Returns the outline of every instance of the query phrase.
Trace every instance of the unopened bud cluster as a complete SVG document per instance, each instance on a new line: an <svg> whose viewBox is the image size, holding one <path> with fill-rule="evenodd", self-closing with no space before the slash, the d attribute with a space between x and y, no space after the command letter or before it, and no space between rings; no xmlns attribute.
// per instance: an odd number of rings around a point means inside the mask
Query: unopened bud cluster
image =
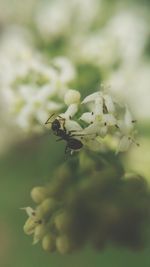
<svg viewBox="0 0 150 267"><path fill-rule="evenodd" d="M35 210L29 207L25 208L29 216L24 226L25 233L29 235L33 234L33 243L41 242L43 249L49 252L59 251L61 254L70 253L81 248L89 241L95 249L101 250L109 243L125 246L131 249L141 249L145 243L144 231L146 223L149 223L150 215L149 209L150 193L146 182L143 178L136 175L125 177L124 171L117 161L110 161L109 164L99 158L94 158L89 155L82 154L80 158L80 163L75 158L75 161L69 161L55 172L52 181L47 185L43 187L35 187L31 192L31 196L36 205ZM77 167L80 164L80 171Z"/></svg>

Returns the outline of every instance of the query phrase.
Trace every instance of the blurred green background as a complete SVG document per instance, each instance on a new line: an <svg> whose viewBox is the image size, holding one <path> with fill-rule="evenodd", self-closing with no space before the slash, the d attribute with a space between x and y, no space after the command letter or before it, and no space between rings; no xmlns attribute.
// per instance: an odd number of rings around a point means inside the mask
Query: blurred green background
<svg viewBox="0 0 150 267"><path fill-rule="evenodd" d="M22 227L26 218L25 214L19 207L30 206L31 202L29 192L34 185L43 185L48 179L52 170L57 167L58 162L64 161L63 144L59 145L55 143L53 138L48 135L42 137L29 140L20 144L15 147L8 153L1 157L0 166L0 189L0 204L1 208L0 219L0 266L5 267L30 267L34 266L38 267L45 266L45 267L52 266L56 267L61 266L68 267L83 266L92 267L90 266L123 267L127 266L132 267L149 267L150 244L144 251L129 251L123 248L116 248L108 247L105 251L97 252L88 246L84 250L68 255L60 255L59 253L49 254L43 251L40 244L35 246L32 245L32 238L24 235Z"/></svg>
<svg viewBox="0 0 150 267"><path fill-rule="evenodd" d="M1 128L0 131L4 138L6 132L5 144L0 141L0 150L3 150L0 154L0 251L0 267L46 267L50 266L57 267L74 267L78 266L89 267L93 266L114 267L149 267L150 243L145 250L136 252L129 251L123 248L115 248L109 247L101 252L97 252L88 245L84 250L68 255L61 256L59 253L49 254L43 251L40 245L33 246L31 238L27 236L23 233L23 225L26 219L26 214L20 210L21 207L32 206L32 204L29 193L34 186L41 185L47 182L50 177L52 171L57 168L60 162L64 162L64 144L56 143L52 135L47 134L39 136L20 139L7 147L7 143L9 144L9 140L13 134L8 127L4 132ZM139 127L139 136L140 148L133 148L128 155L123 161L128 170L135 170L146 177L150 182L150 140L149 142L150 132L149 121L150 117L149 100L147 105L144 106L144 101L150 98L150 86L149 81L145 81L147 76L142 76L142 81L138 82L138 74L136 75L137 83L140 84L140 92L135 90L130 94L128 88L128 98L131 105L134 104L135 109L134 114L138 111L137 116L140 120ZM39 39L35 45L46 55L51 51L55 54L67 53L64 48L64 44L55 41L47 45L47 40L41 41L31 18L36 4L36 0L29 1L15 0L0 0L0 34L7 25L15 24L26 25ZM94 89L101 80L101 76L104 78L109 77L108 73L115 69L116 65L109 68L104 71L98 71L97 66L93 66L86 65L86 69L77 62L77 66L80 79L73 85L78 88L83 87L90 91L92 84ZM145 10L150 11L149 7L150 1L142 1L104 1L106 6L104 17L101 27L107 20L107 16L110 18L113 12L113 5L117 2L119 6L123 6L125 2L125 8L135 10L141 6L141 10ZM149 38L147 38L146 49L143 62L144 66L149 66L150 44ZM86 95L84 90L81 95ZM131 87L133 84L129 80ZM1 126L3 121L0 120ZM142 104L139 106L140 100ZM143 73L146 73L144 68ZM57 44L59 48L57 51ZM5 152L5 145L7 148Z"/></svg>

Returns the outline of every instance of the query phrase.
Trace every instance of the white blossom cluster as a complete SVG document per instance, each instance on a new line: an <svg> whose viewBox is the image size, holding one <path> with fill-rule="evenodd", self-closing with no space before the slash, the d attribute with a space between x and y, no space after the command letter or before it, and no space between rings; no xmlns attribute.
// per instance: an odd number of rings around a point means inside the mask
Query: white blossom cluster
<svg viewBox="0 0 150 267"><path fill-rule="evenodd" d="M61 113L59 116L65 119L65 126L66 130L72 134L73 138L79 139L84 145L93 150L102 151L108 147L112 146L116 148L117 152L122 152L128 150L131 144L136 143L134 139L135 131L134 126L136 121L132 117L128 108L126 105L122 105L115 100L108 91L108 88L104 87L104 90L99 91L91 94L84 98L83 101L80 101L80 93L75 90L70 90L66 93L65 98L65 102L68 107L65 113Z"/></svg>
<svg viewBox="0 0 150 267"><path fill-rule="evenodd" d="M101 7L103 1L91 0L81 0L83 1L77 0L56 0L52 1L43 3L43 1L39 1L39 4L36 9L35 16L35 25L37 29L41 35L45 40L49 40L50 42L56 39L63 37L70 37L75 34L83 32L88 32L91 27L95 22L96 18L101 15L102 15L100 11L102 11L100 7Z"/></svg>
<svg viewBox="0 0 150 267"><path fill-rule="evenodd" d="M143 55L146 43L149 37L149 29L148 24L145 19L146 15L140 16L138 11L130 10L117 10L107 21L102 28L100 27L95 31L91 33L82 35L75 38L73 36L71 45L77 49L72 50L74 54L75 59L81 62L86 62L91 63L100 67L107 67L108 70L112 68L115 64L121 65L127 65L132 64L136 65Z"/></svg>
<svg viewBox="0 0 150 267"><path fill-rule="evenodd" d="M70 82L82 79L81 75L76 76L76 71L80 65L86 66L87 65L94 66L99 74L101 82L106 82L111 85L111 89L114 94L118 95L130 104L138 119L147 117L149 119L149 88L149 63L148 59L144 60L145 49L149 36L149 22L146 9L139 4L134 9L134 5L129 9L128 5L121 6L116 2L114 6L109 1L101 0L73 0L39 1L32 0L28 5L26 12L28 15L26 20L21 12L17 17L15 21L17 26L9 26L11 20L8 15L0 23L2 30L0 36L0 92L3 114L9 112L11 122L17 123L19 127L26 131L41 131L45 121L53 113L59 113L64 107L64 95L72 86ZM15 12L18 3L18 13L20 4L18 0L10 13L10 18L15 17ZM54 54L50 44L56 41ZM84 91L87 86L75 87ZM84 105L87 108L94 103L91 102ZM64 50L60 49L62 42L64 46ZM111 9L110 14L104 11ZM86 123L83 117L80 121ZM55 58L55 53L60 56ZM79 108L76 107L77 113Z"/></svg>
<svg viewBox="0 0 150 267"><path fill-rule="evenodd" d="M18 34L18 29L9 29L7 34L4 35L1 43L0 56L0 81L1 93L3 100L3 104L5 108L12 116L17 124L26 131L31 130L40 130L39 124L43 125L49 114L49 113L58 111L62 108L64 95L69 87L69 83L75 78L76 74L75 69L70 60L64 57L56 57L51 60L47 61L26 41L24 36Z"/></svg>
<svg viewBox="0 0 150 267"><path fill-rule="evenodd" d="M137 4L136 9L134 4L129 7L128 4L120 5L116 2L113 8L109 1L99 1L95 0L81 1L76 0L66 1L57 1L49 3L41 4L37 10L35 20L36 27L43 38L51 42L56 39L62 38L62 40L67 39L65 43L66 51L76 64L89 64L97 67L103 80L110 84L113 92L121 97L131 105L139 120L149 116L149 107L147 95L149 88L149 80L148 69L150 66L145 54L145 49L149 39L149 14L144 5ZM105 11L112 7L111 16L107 14L105 17ZM141 104L145 108L138 109ZM141 89L141 83L143 86Z"/></svg>

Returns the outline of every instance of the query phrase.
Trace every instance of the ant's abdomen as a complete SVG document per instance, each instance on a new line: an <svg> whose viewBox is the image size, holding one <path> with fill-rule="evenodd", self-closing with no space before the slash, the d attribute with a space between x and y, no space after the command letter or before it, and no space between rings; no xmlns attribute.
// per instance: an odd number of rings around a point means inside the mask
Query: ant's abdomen
<svg viewBox="0 0 150 267"><path fill-rule="evenodd" d="M70 149L77 150L83 147L83 145L81 141L73 138L70 138L68 141L68 146Z"/></svg>

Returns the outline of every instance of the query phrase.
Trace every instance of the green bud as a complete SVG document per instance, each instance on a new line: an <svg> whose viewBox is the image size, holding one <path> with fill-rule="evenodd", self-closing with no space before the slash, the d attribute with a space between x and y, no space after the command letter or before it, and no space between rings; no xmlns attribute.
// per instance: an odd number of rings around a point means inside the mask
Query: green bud
<svg viewBox="0 0 150 267"><path fill-rule="evenodd" d="M36 225L35 224L35 223L32 218L28 218L26 222L25 223L24 227L23 228L24 232L28 235L31 235L34 231Z"/></svg>
<svg viewBox="0 0 150 267"><path fill-rule="evenodd" d="M42 204L37 207L37 210L36 210L39 215L39 216L43 217L44 216L48 216L57 208L58 202L56 201L52 198L49 198L45 199L42 203Z"/></svg>
<svg viewBox="0 0 150 267"><path fill-rule="evenodd" d="M45 235L42 240L42 246L45 251L47 251L51 252L55 251L56 247L55 240L55 236L50 233L46 235Z"/></svg>
<svg viewBox="0 0 150 267"><path fill-rule="evenodd" d="M59 181L63 183L64 182L68 180L68 179L71 175L71 173L69 169L66 165L67 164L63 164L63 165L58 168L58 169L55 173L55 175Z"/></svg>
<svg viewBox="0 0 150 267"><path fill-rule="evenodd" d="M64 235L64 236L57 237L56 240L56 247L58 251L62 254L70 253L72 250L72 246L70 241L67 236Z"/></svg>
<svg viewBox="0 0 150 267"><path fill-rule="evenodd" d="M62 232L66 231L70 222L70 218L68 214L65 212L63 212L57 215L56 216L54 220L54 222L55 226L58 231Z"/></svg>
<svg viewBox="0 0 150 267"><path fill-rule="evenodd" d="M35 229L34 234L33 244L39 243L37 242L42 239L45 234L47 230L46 226L43 224L39 224L41 225L37 225Z"/></svg>
<svg viewBox="0 0 150 267"><path fill-rule="evenodd" d="M46 187L34 187L31 192L31 196L34 202L38 204L42 202L47 196L48 192Z"/></svg>

